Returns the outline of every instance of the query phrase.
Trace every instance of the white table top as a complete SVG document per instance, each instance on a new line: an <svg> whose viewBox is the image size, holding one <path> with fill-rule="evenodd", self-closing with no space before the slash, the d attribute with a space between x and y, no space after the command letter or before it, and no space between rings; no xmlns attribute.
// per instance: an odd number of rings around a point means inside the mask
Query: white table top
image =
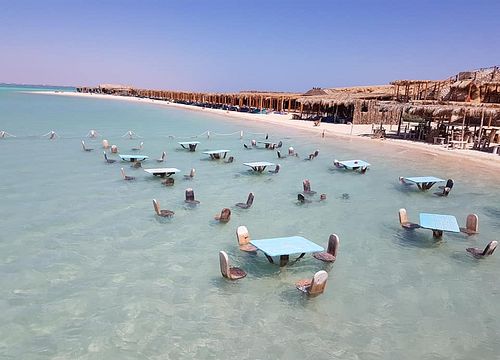
<svg viewBox="0 0 500 360"><path fill-rule="evenodd" d="M316 244L311 241L300 236L293 236L289 237L275 238L256 240L250 240L251 244L270 256L277 256L304 253L319 252L324 251L324 248Z"/></svg>
<svg viewBox="0 0 500 360"><path fill-rule="evenodd" d="M371 165L367 162L363 160L342 160L344 161L339 161L340 164L348 168L363 167L367 167Z"/></svg>
<svg viewBox="0 0 500 360"><path fill-rule="evenodd" d="M274 163L266 162L249 162L247 163L242 163L245 165L251 167L271 166L272 166L276 165Z"/></svg>
<svg viewBox="0 0 500 360"><path fill-rule="evenodd" d="M119 154L119 156L122 160L129 161L138 161L145 160L149 158L148 156L136 154L132 155Z"/></svg>
<svg viewBox="0 0 500 360"><path fill-rule="evenodd" d="M202 152L205 154L209 154L209 155L213 154L217 154L230 152L230 150L226 150L222 149L224 150L214 150L206 151Z"/></svg>
<svg viewBox="0 0 500 360"><path fill-rule="evenodd" d="M165 173L166 174L171 173L171 174L175 173L180 172L180 170L176 168L150 168L148 169L142 169L146 172L152 174L161 174Z"/></svg>
<svg viewBox="0 0 500 360"><path fill-rule="evenodd" d="M432 182L434 183L441 182L445 182L446 180L431 176L425 176L421 177L404 177L402 178L406 181L412 182L417 184L422 183L428 183Z"/></svg>
<svg viewBox="0 0 500 360"><path fill-rule="evenodd" d="M447 231L459 233L460 231L459 226L455 217L451 215L431 214L427 213L420 213L419 218L420 216L420 226L424 228L435 230Z"/></svg>
<svg viewBox="0 0 500 360"><path fill-rule="evenodd" d="M200 143L199 141L188 141L184 142L178 142L178 144L183 145L197 144L201 144Z"/></svg>

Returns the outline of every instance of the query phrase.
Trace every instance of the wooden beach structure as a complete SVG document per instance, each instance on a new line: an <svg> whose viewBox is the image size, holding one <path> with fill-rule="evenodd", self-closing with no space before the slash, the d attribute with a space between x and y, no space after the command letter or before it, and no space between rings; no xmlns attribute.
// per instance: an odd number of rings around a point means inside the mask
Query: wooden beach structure
<svg viewBox="0 0 500 360"><path fill-rule="evenodd" d="M482 149L500 146L500 66L461 72L444 80L397 80L385 85L329 88L313 88L303 93L260 91L244 91L233 93L198 92L163 90L139 89L131 86L106 84L95 87L78 87L77 92L138 97L209 108L260 114L274 112L291 115L293 119L314 120L318 125L322 122L357 124L373 124L373 132L385 137L385 126L396 127L397 135L412 140L449 145L453 147Z"/></svg>

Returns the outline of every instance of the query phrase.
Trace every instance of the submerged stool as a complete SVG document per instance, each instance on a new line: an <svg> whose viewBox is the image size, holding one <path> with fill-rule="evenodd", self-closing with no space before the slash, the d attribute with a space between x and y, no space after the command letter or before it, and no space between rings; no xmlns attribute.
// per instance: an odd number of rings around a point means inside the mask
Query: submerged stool
<svg viewBox="0 0 500 360"><path fill-rule="evenodd" d="M139 151L143 149L143 146L144 142L140 142L139 147L134 147L130 150L135 151Z"/></svg>
<svg viewBox="0 0 500 360"><path fill-rule="evenodd" d="M220 214L215 216L215 220L217 220L221 222L228 222L230 219L231 214L231 210L228 208L223 208Z"/></svg>
<svg viewBox="0 0 500 360"><path fill-rule="evenodd" d="M481 258L489 256L493 254L496 249L498 242L496 241L492 241L487 244L487 245L484 250L482 250L478 248L467 248L466 251L470 253L475 257L477 258Z"/></svg>
<svg viewBox="0 0 500 360"><path fill-rule="evenodd" d="M409 222L407 214L406 209L402 208L400 209L399 210L399 220L402 227L406 229L413 229L420 228L420 225L413 223Z"/></svg>
<svg viewBox="0 0 500 360"><path fill-rule="evenodd" d="M135 180L135 177L131 176L127 176L125 173L124 169L122 167L121 169L121 174L123 179L128 181L133 180Z"/></svg>
<svg viewBox="0 0 500 360"><path fill-rule="evenodd" d="M195 205L200 203L200 201L196 200L195 201L195 197L193 189L189 188L185 190L185 202L191 204Z"/></svg>
<svg viewBox="0 0 500 360"><path fill-rule="evenodd" d="M334 234L332 234L329 238L327 252L313 253L313 257L321 261L326 262L335 262L338 251L340 241L338 235Z"/></svg>
<svg viewBox="0 0 500 360"><path fill-rule="evenodd" d="M247 201L246 203L236 203L235 206L245 209L247 209L251 207L253 203L254 199L254 195L251 191L248 196Z"/></svg>
<svg viewBox="0 0 500 360"><path fill-rule="evenodd" d="M93 151L93 149L91 148L87 148L84 141L82 140L81 142L83 150L83 151L88 152Z"/></svg>
<svg viewBox="0 0 500 360"><path fill-rule="evenodd" d="M239 246L240 251L251 252L256 252L257 248L253 245L250 242L250 238L248 230L245 226L239 226L236 231L237 238Z"/></svg>
<svg viewBox="0 0 500 360"><path fill-rule="evenodd" d="M166 152L164 152L166 151L162 152L162 154L160 158L155 161L159 162L164 162L166 157Z"/></svg>
<svg viewBox="0 0 500 360"><path fill-rule="evenodd" d="M105 163L112 164L110 163L114 163L117 161L114 159L109 159L107 156L106 152L104 150L103 152L105 161L107 162Z"/></svg>
<svg viewBox="0 0 500 360"><path fill-rule="evenodd" d="M300 280L295 284L297 289L310 296L316 296L322 294L324 291L328 277L328 272L322 270L315 273L312 279L306 279Z"/></svg>
<svg viewBox="0 0 500 360"><path fill-rule="evenodd" d="M169 210L161 210L159 202L155 199L153 199L153 203L154 209L157 215L161 217L171 217L175 214L173 211Z"/></svg>
<svg viewBox="0 0 500 360"><path fill-rule="evenodd" d="M220 270L223 277L231 280L235 280L243 278L247 275L245 271L240 268L236 267L231 267L229 263L228 254L224 251L219 251Z"/></svg>
<svg viewBox="0 0 500 360"><path fill-rule="evenodd" d="M195 170L196 169L192 168L189 175L184 175L184 178L190 180L194 178L195 174Z"/></svg>
<svg viewBox="0 0 500 360"><path fill-rule="evenodd" d="M301 193L300 192L297 196L297 198L298 202L302 204L306 203L310 203L312 201L310 200L305 198L305 196Z"/></svg>
<svg viewBox="0 0 500 360"><path fill-rule="evenodd" d="M167 179L166 177L166 179L162 181L162 185L163 184L166 186L173 186L175 182L173 178L168 177Z"/></svg>
<svg viewBox="0 0 500 360"><path fill-rule="evenodd" d="M275 169L273 170L269 170L270 174L271 173L277 174L278 173L280 169L280 165L278 163L276 166L275 164Z"/></svg>
<svg viewBox="0 0 500 360"><path fill-rule="evenodd" d="M311 185L309 180L308 179L304 179L306 180L303 180L303 193L307 195L313 195L317 192L311 190Z"/></svg>
<svg viewBox="0 0 500 360"><path fill-rule="evenodd" d="M460 231L470 236L479 233L478 228L478 216L475 214L469 214L466 219L466 227L464 228L460 228Z"/></svg>

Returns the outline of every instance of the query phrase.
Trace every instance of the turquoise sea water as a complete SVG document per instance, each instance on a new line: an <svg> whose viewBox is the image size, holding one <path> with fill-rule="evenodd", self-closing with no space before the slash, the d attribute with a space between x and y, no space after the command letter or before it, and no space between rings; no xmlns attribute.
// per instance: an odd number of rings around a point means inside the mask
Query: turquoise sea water
<svg viewBox="0 0 500 360"><path fill-rule="evenodd" d="M478 262L464 251L469 246L484 247L488 241L497 239L500 228L500 184L496 171L378 142L364 142L306 136L301 132L195 112L117 101L29 94L6 88L0 90L0 128L18 137L0 140L0 314L0 359L497 359L500 348L500 284L498 277L500 253ZM329 268L309 255L285 268L270 264L260 252L257 256L238 251L235 232L238 225L247 225L252 239L299 235L325 247L330 233L339 234L341 242L338 260ZM144 153L154 159L167 152L166 166L180 168L173 187L162 186L160 180L126 163L104 164L100 141L84 138L90 129L95 129L125 154L144 140ZM418 222L418 212L453 214L463 227L467 213L479 214L480 235L445 234L442 241L434 241L430 230L405 231L399 227L397 211L405 206L412 221ZM397 179L401 176L431 175L455 179L455 186L447 199L401 188ZM245 150L242 144L264 136L256 133L269 133L270 138L295 148L302 157L278 160L273 150ZM310 300L295 289L293 283L323 268L330 272L325 294ZM233 282L221 278L217 251L226 250L233 265L243 267L249 276ZM334 159L365 159L373 165L364 176L331 169ZM212 219L221 209L246 200L249 191L255 192L255 203L249 211L234 208L230 222L222 225ZM282 171L276 175L251 175L241 163L251 161L280 162ZM312 203L299 206L295 199L306 177L318 193ZM229 148L236 161L231 164L208 160L203 150ZM182 151L176 141L210 130L212 137L200 136L197 152ZM172 219L158 219L153 212L152 198L176 213ZM184 205L184 189L192 187L201 204L194 208ZM62 136L53 142L39 136L52 129ZM127 183L120 178L120 166L138 179ZM143 137L132 141L121 137L128 129ZM191 182L182 178L194 166L197 175ZM311 162L302 158L319 148L319 156ZM83 138L94 152L82 152L80 142ZM327 202L317 202L319 192L328 194ZM157 167L155 160L145 162L143 167Z"/></svg>

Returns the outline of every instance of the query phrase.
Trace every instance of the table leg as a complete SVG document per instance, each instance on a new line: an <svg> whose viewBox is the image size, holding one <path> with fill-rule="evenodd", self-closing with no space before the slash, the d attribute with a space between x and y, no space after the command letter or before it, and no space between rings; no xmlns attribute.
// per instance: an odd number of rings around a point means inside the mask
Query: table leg
<svg viewBox="0 0 500 360"><path fill-rule="evenodd" d="M304 257L305 255L305 253L301 253L301 254L296 260L296 261Z"/></svg>
<svg viewBox="0 0 500 360"><path fill-rule="evenodd" d="M289 259L289 255L281 255L280 258L280 267L282 267L286 265L288 263Z"/></svg>

